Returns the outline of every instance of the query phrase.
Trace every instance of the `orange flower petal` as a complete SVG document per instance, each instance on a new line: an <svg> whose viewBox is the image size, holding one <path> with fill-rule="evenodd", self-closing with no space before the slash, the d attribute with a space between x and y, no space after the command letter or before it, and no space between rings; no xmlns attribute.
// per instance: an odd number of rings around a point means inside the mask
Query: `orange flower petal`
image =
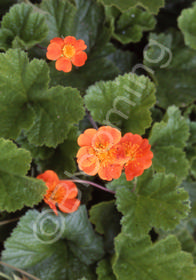
<svg viewBox="0 0 196 280"><path fill-rule="evenodd" d="M64 38L64 44L68 44L75 45L76 41L77 41L75 37L71 36L68 36Z"/></svg>
<svg viewBox="0 0 196 280"><path fill-rule="evenodd" d="M63 186L66 190L66 197L67 199L71 199L75 198L78 194L78 190L75 184L76 183L71 182L73 181L64 180L60 180L60 184L59 185Z"/></svg>
<svg viewBox="0 0 196 280"><path fill-rule="evenodd" d="M117 144L121 139L121 133L118 129L108 126L102 126L104 127L100 127L99 130L99 131L103 132L107 132L108 133L112 136L113 140L113 145Z"/></svg>
<svg viewBox="0 0 196 280"><path fill-rule="evenodd" d="M92 146L96 151L101 153L106 152L110 149L117 143L120 141L121 137L121 132L118 130L108 126L106 126L98 129L97 133L95 135L92 140Z"/></svg>
<svg viewBox="0 0 196 280"><path fill-rule="evenodd" d="M99 170L98 173L99 177L104 180L111 181L113 179L118 179L121 175L123 167L123 165L115 164L109 164L107 165L102 165Z"/></svg>
<svg viewBox="0 0 196 280"><path fill-rule="evenodd" d="M77 141L79 146L90 146L92 144L92 140L94 136L97 132L97 130L95 129L86 129L83 134L82 134L79 136Z"/></svg>
<svg viewBox="0 0 196 280"><path fill-rule="evenodd" d="M60 45L56 43L53 43L49 44L49 45L47 49L46 57L50 60L55 60L59 58L60 58L62 51L62 49Z"/></svg>
<svg viewBox="0 0 196 280"><path fill-rule="evenodd" d="M121 143L125 143L128 142L132 144L139 144L143 142L141 141L145 140L139 135L137 134L127 133L122 137L121 142Z"/></svg>
<svg viewBox="0 0 196 280"><path fill-rule="evenodd" d="M143 174L144 170L145 169L141 167L143 166L135 165L134 163L130 162L130 164L128 164L125 168L125 173L127 181L130 181L134 179L134 177L137 177Z"/></svg>
<svg viewBox="0 0 196 280"><path fill-rule="evenodd" d="M62 38L56 37L54 38L51 40L50 39L50 43L55 43L59 45L60 45L61 49L64 44L64 40Z"/></svg>
<svg viewBox="0 0 196 280"><path fill-rule="evenodd" d="M127 161L125 165L125 171L126 177L128 181L132 180L135 177L139 176L143 174L144 170L150 167L152 163L153 154L150 150L151 146L148 141L148 139L144 139L139 135L135 134L134 136L132 133L128 133L124 135L125 136L121 139L120 144L124 147L127 157Z"/></svg>
<svg viewBox="0 0 196 280"><path fill-rule="evenodd" d="M74 46L77 52L78 51L82 51L86 49L87 47L87 46L83 40L77 40L74 45Z"/></svg>
<svg viewBox="0 0 196 280"><path fill-rule="evenodd" d="M83 146L78 152L79 157L77 159L78 164L79 168L79 169L83 170L86 174L91 175L93 176L97 174L98 171L100 166L98 158L95 155L91 154L85 153L85 150L82 148L86 148L84 147ZM84 151L80 152L81 149Z"/></svg>
<svg viewBox="0 0 196 280"><path fill-rule="evenodd" d="M83 147L81 147L78 151L76 156L78 160L82 157L86 155L87 154L93 154L93 149L91 147L87 146Z"/></svg>
<svg viewBox="0 0 196 280"><path fill-rule="evenodd" d="M60 71L69 72L72 70L72 65L70 60L64 57L60 57L56 62L55 65L56 69Z"/></svg>
<svg viewBox="0 0 196 280"><path fill-rule="evenodd" d="M56 205L56 202L52 200L50 200L44 199L45 203L47 203L52 210L53 210L56 215L58 215L57 209L55 203Z"/></svg>
<svg viewBox="0 0 196 280"><path fill-rule="evenodd" d="M58 206L61 211L65 213L70 213L75 212L78 208L80 204L80 200L76 199L68 199L62 203L58 204Z"/></svg>
<svg viewBox="0 0 196 280"><path fill-rule="evenodd" d="M37 176L37 179L40 179L44 181L48 187L49 189L54 186L55 188L55 184L56 186L59 182L59 179L57 174L53 171L52 170L48 170L43 173Z"/></svg>
<svg viewBox="0 0 196 280"><path fill-rule="evenodd" d="M76 66L79 67L84 65L86 60L87 60L87 54L85 52L81 51L77 52L76 53L73 57L72 59L72 63Z"/></svg>

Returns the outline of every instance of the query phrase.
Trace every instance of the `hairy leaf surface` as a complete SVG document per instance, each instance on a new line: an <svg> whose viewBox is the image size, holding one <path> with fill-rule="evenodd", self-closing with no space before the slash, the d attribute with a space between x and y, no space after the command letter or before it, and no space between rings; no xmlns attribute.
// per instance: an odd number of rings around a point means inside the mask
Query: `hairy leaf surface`
<svg viewBox="0 0 196 280"><path fill-rule="evenodd" d="M83 117L84 111L82 98L77 90L69 87L66 88L59 86L48 89L48 66L44 61L35 59L29 63L27 56L27 54L18 50L10 50L5 54L0 54L0 89L1 93L0 98L0 136L7 138L11 138L16 139L22 129L26 129L28 138L30 142L37 145L56 146L67 138L68 133L73 124L78 122Z"/></svg>
<svg viewBox="0 0 196 280"><path fill-rule="evenodd" d="M0 150L1 148L0 158L0 211L5 210L9 212L15 211L25 206L29 206L31 207L41 201L46 191L46 186L42 181L29 177L25 176L30 167L31 159L31 155L27 150L19 148L13 143L11 141L0 138Z"/></svg>
<svg viewBox="0 0 196 280"><path fill-rule="evenodd" d="M195 81L196 69L196 51L184 46L182 35L178 32L174 32L166 34L162 33L158 34L150 34L149 41L149 45L145 47L144 56L144 63L150 68L146 71L153 76L157 84L157 104L161 107L166 109L169 105L175 105L180 107L184 107L192 103L196 98L195 91L196 93L196 85ZM155 72L152 74L152 70Z"/></svg>
<svg viewBox="0 0 196 280"><path fill-rule="evenodd" d="M105 5L111 6L113 5L119 8L120 10L124 11L131 7L138 5L139 5L147 9L153 13L158 13L159 9L164 6L164 0L138 0L140 1L134 0L99 0Z"/></svg>
<svg viewBox="0 0 196 280"><path fill-rule="evenodd" d="M194 280L196 275L196 269L193 263L192 255L181 251L180 244L176 237L171 235L166 238L158 242L156 242L153 246L148 235L140 239L132 239L131 236L123 233L121 233L115 240L116 251L116 255L113 266L113 269L118 280L128 280L132 279L143 280L172 280L176 279L181 280Z"/></svg>
<svg viewBox="0 0 196 280"><path fill-rule="evenodd" d="M134 8L131 8L127 11L121 14L115 24L114 32L113 33L113 37L119 41L124 44L127 44L131 42L139 42L141 39L144 31L152 30L155 26L156 22L155 18L148 12L136 7L132 7Z"/></svg>
<svg viewBox="0 0 196 280"><path fill-rule="evenodd" d="M183 33L186 45L190 46L191 48L196 49L196 19L195 21L196 15L196 4L194 4L194 5L192 8L186 9L183 10L179 18L178 19L178 25L182 32Z"/></svg>
<svg viewBox="0 0 196 280"><path fill-rule="evenodd" d="M3 18L1 23L0 36L0 49L6 50L11 47L16 48L20 48L27 49L42 41L47 36L48 32L48 28L45 22L45 16L37 12L29 5L23 3L19 4L13 6L9 11Z"/></svg>
<svg viewBox="0 0 196 280"><path fill-rule="evenodd" d="M133 183L127 182L126 185L124 180L121 184L121 178L116 181L119 185L119 186L116 192L116 202L118 210L124 215L122 219L123 229L126 233L128 233L134 237L141 236L148 233L152 227L155 227L167 230L174 228L179 222L179 221L187 216L190 208L188 197L188 193L182 188L177 188L177 183L175 177L172 175L157 174L152 177L151 170L147 170L142 176L138 178L137 184L133 192Z"/></svg>
<svg viewBox="0 0 196 280"><path fill-rule="evenodd" d="M85 97L85 102L93 117L97 121L103 124L111 126L116 126L124 132L130 132L139 134L143 134L146 128L150 126L151 122L151 118L150 107L152 107L155 101L155 88L153 83L146 77L142 76L138 76L132 73L130 73L122 76L118 76L114 81L102 82L104 81L99 82L92 86L87 89L87 93Z"/></svg>
<svg viewBox="0 0 196 280"><path fill-rule="evenodd" d="M97 267L96 272L98 276L98 280L116 280L116 278L114 274L112 269L111 262L109 259L104 259L99 262Z"/></svg>
<svg viewBox="0 0 196 280"><path fill-rule="evenodd" d="M14 230L11 237L5 242L5 249L3 253L3 260L8 263L26 270L43 280L47 279L51 280L55 278L59 280L70 279L78 280L81 276L85 276L87 280L95 279L94 273L89 265L99 259L103 256L103 247L101 237L97 236L94 232L91 225L88 220L87 212L84 206L82 206L75 212L68 215L59 213L59 216L55 216L52 210L44 210L40 213L35 210L29 210L24 217L22 217L18 225Z"/></svg>
<svg viewBox="0 0 196 280"><path fill-rule="evenodd" d="M114 201L110 201L108 202L102 202L93 206L90 210L90 220L95 226L95 230L99 233L104 235L104 242L105 248L109 253L113 253L114 248L113 247L113 242L114 238L120 231L120 217L121 217L120 213L116 209Z"/></svg>
<svg viewBox="0 0 196 280"><path fill-rule="evenodd" d="M155 170L159 172L172 173L176 175L179 183L187 176L189 166L187 158L186 160L186 155L183 149L189 136L189 127L187 122L184 117L182 117L179 109L174 106L168 107L168 109L163 119L160 123L155 123L152 129L151 135L149 141L152 146L152 150L154 155L153 162L153 166Z"/></svg>

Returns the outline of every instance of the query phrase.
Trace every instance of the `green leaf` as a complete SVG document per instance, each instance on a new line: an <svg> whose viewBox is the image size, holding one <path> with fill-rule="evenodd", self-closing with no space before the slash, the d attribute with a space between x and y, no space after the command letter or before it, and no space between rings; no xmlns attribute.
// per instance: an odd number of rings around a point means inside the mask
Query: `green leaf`
<svg viewBox="0 0 196 280"><path fill-rule="evenodd" d="M66 0L43 0L40 6L40 8L46 13L44 13L48 27L49 31L47 42L55 37L59 37L63 36L64 37L69 35L73 35L71 32L73 24L74 18L76 12L76 8L75 7L70 1ZM76 38L79 39L83 39L81 38Z"/></svg>
<svg viewBox="0 0 196 280"><path fill-rule="evenodd" d="M6 54L0 53L0 89L1 93L0 98L0 136L7 138L16 138L20 132L21 129L24 128L28 129L31 125L35 117L35 113L31 106L27 102L27 98L24 77L25 76L28 78L29 83L32 83L28 87L35 81L42 71L43 66L43 62L40 61L33 73L29 73L31 77L27 77L25 74L25 67L28 63L27 56L24 52L20 52L19 50L10 50ZM35 84L38 82L36 80ZM44 73L46 69L45 67ZM12 102L9 101L12 100Z"/></svg>
<svg viewBox="0 0 196 280"><path fill-rule="evenodd" d="M84 276L88 280L96 280L95 276L89 264L99 260L103 255L103 247L101 237L97 236L94 232L91 225L88 220L87 212L84 206L81 206L77 211L71 214L59 214L57 217L52 210L43 210L41 213L35 210L30 210L21 219L18 225L14 230L11 237L5 242L5 249L3 253L3 261L12 265L22 268L43 280L51 280L55 279L62 280L78 280Z"/></svg>
<svg viewBox="0 0 196 280"><path fill-rule="evenodd" d="M131 189L135 188L134 187L135 182L133 180L131 181L127 181L126 178L125 173L122 173L122 174L119 179L114 180L106 184L106 187L110 190L114 191L115 193L117 190L118 189L122 189L120 188L125 186ZM137 180L136 178L135 181Z"/></svg>
<svg viewBox="0 0 196 280"><path fill-rule="evenodd" d="M95 233L91 224L88 219L88 214L85 205L80 206L78 210L72 214L66 216L66 221L64 233L61 236L65 238L70 241L70 250L85 264L89 265L102 258L104 254L102 238Z"/></svg>
<svg viewBox="0 0 196 280"><path fill-rule="evenodd" d="M48 32L48 28L45 22L45 19L43 15L37 12L35 12L31 6L23 3L21 4L17 4L12 7L9 11L3 18L1 23L0 48L5 50L11 47L17 48L18 47L26 49L30 48L36 44L42 41L46 37Z"/></svg>
<svg viewBox="0 0 196 280"><path fill-rule="evenodd" d="M189 143L192 144L196 144L196 122L190 122L189 126L190 124L190 134Z"/></svg>
<svg viewBox="0 0 196 280"><path fill-rule="evenodd" d="M182 188L177 188L177 183L175 177L172 175L166 175L159 173L152 177L151 171L149 171L144 173L141 177L139 177L134 192L132 189L132 185L129 181L124 185L124 180L121 184L121 179L117 179L119 186L116 192L116 199L117 209L124 215L122 219L123 230L134 237L141 236L148 233L152 227L155 227L167 230L174 228L179 222L179 221L187 216L190 208L188 197L188 193Z"/></svg>
<svg viewBox="0 0 196 280"><path fill-rule="evenodd" d="M66 173L67 172L74 173L76 170L75 156L78 150L78 146L77 142L78 134L76 127L72 127L69 132L67 138L62 144L58 145L55 149L51 148L48 152L49 156L48 157L40 158L35 159L36 164L38 165L38 169L42 172L49 169L55 171L58 175L63 177Z"/></svg>
<svg viewBox="0 0 196 280"><path fill-rule="evenodd" d="M159 123L155 123L152 129L152 131L151 135L149 139L151 145L161 146L166 147L164 146L169 146L171 145L176 147L183 148L185 145L189 137L189 127L186 120L181 114L180 110L175 106L170 106L167 111L163 119L164 120Z"/></svg>
<svg viewBox="0 0 196 280"><path fill-rule="evenodd" d="M56 149L45 147L47 146L37 146L29 142L27 138L24 134L25 133L21 133L21 134L16 140L17 144L22 148L26 149L26 150L30 151L32 157L36 162L36 163L43 160L43 161L47 161L54 153L54 150Z"/></svg>
<svg viewBox="0 0 196 280"><path fill-rule="evenodd" d="M120 71L119 74L123 75L124 74L130 72L132 67L134 64L134 53L127 51L123 51L120 49L116 49L115 51L108 56L106 57L110 60L118 67Z"/></svg>
<svg viewBox="0 0 196 280"><path fill-rule="evenodd" d="M188 9L184 9L181 14L178 18L178 25L182 32L184 36L185 43L186 45L192 47L190 48L196 49L196 19L195 21L196 13L196 6L195 3L193 7Z"/></svg>
<svg viewBox="0 0 196 280"><path fill-rule="evenodd" d="M74 5L68 0L43 0L40 7L44 11L49 30L49 34L48 39L49 40L55 37L65 37L70 35L74 36L78 39L84 40L88 47L88 51L95 46L102 30L104 21L104 10L102 6L98 4L93 0L74 0Z"/></svg>
<svg viewBox="0 0 196 280"><path fill-rule="evenodd" d="M181 185L181 187L183 187L189 194L189 195L191 202L192 206L196 201L196 182L191 180L188 181L188 180L184 181L183 181Z"/></svg>
<svg viewBox="0 0 196 280"><path fill-rule="evenodd" d="M5 28L1 28L0 31L0 49L5 51L11 46L14 35L12 31L10 30Z"/></svg>
<svg viewBox="0 0 196 280"><path fill-rule="evenodd" d="M123 44L127 44L131 42L138 42L142 39L143 31L147 31L151 30L155 27L156 21L154 17L148 12L136 7L132 8L131 8L127 11L121 14L115 24L115 29L112 36Z"/></svg>
<svg viewBox="0 0 196 280"><path fill-rule="evenodd" d="M182 229L177 231L176 234L176 236L181 243L182 250L190 253L194 255L195 255L196 251L196 244L193 237L186 228L182 228Z"/></svg>
<svg viewBox="0 0 196 280"><path fill-rule="evenodd" d="M90 214L90 220L95 226L95 230L99 233L104 235L104 242L105 248L109 253L113 253L113 241L115 236L117 236L120 231L120 219L121 215L120 214L116 209L114 202L115 201L111 201L107 202L102 202L91 207L89 214Z"/></svg>
<svg viewBox="0 0 196 280"><path fill-rule="evenodd" d="M192 161L191 168L191 174L195 179L196 177L196 158Z"/></svg>
<svg viewBox="0 0 196 280"><path fill-rule="evenodd" d="M122 11L124 11L131 7L138 5L139 5L147 9L151 12L157 14L160 8L164 6L164 0L138 0L140 1L134 0L99 0L105 5L111 6L113 5L120 9Z"/></svg>
<svg viewBox="0 0 196 280"><path fill-rule="evenodd" d="M151 124L151 115L149 110L155 102L155 89L154 85L147 77L134 75L136 74L129 73L122 76L118 76L114 81L110 81L106 82L101 81L92 86L87 89L87 93L85 97L85 103L87 107L90 111L94 120L104 124L110 125L114 125L121 129L124 132L130 132L140 134L144 134L146 128L148 128Z"/></svg>
<svg viewBox="0 0 196 280"><path fill-rule="evenodd" d="M36 92L34 97L32 94L32 101L36 103L34 108L36 115L36 119L31 127L27 132L27 136L30 142L37 145L44 145L51 146L55 147L58 143L64 142L63 141L67 136L73 124L78 122L83 117L84 111L83 106L83 101L79 93L76 89L70 88L64 88L60 86L51 88L48 91L41 93L38 97Z"/></svg>
<svg viewBox="0 0 196 280"><path fill-rule="evenodd" d="M114 274L113 273L112 266L111 268L111 263L109 259L104 259L99 262L97 267L96 272L98 276L98 280L116 280L116 278Z"/></svg>
<svg viewBox="0 0 196 280"><path fill-rule="evenodd" d="M176 279L181 280L194 280L196 276L196 268L193 264L193 260L191 255L182 251L181 252L180 244L176 238L176 237L171 235L164 239L152 245L151 241L149 236L146 236L141 239L137 240L133 239L128 235L122 233L115 239L116 251L116 256L114 261L113 268L115 274L118 280L128 280L132 279L143 280L172 280Z"/></svg>
<svg viewBox="0 0 196 280"><path fill-rule="evenodd" d="M196 87L195 81L196 69L196 53L195 51L184 46L183 39L179 32L174 32L167 34L150 34L149 45L145 48L144 55L144 64L150 68L148 70L154 79L157 83L157 104L161 107L166 109L169 105L175 105L179 107L184 107L192 103L196 99L195 95ZM154 71L153 76L152 73L152 69Z"/></svg>
<svg viewBox="0 0 196 280"><path fill-rule="evenodd" d="M104 8L94 0L74 0L76 7L77 11L74 18L73 29L73 34L76 38L80 39L80 38L84 40L88 47L88 49L92 49L97 43L98 38L103 31L104 15Z"/></svg>
<svg viewBox="0 0 196 280"><path fill-rule="evenodd" d="M18 50L10 50L5 54L0 54L0 90L2 94L0 96L0 136L7 138L11 138L16 139L23 128L27 131L28 140L35 145L45 145L54 147L63 142L66 138L70 128L84 116L83 101L79 93L76 89L68 88L64 88L59 86L48 89L48 66L44 61L35 59L29 63L27 56L27 54Z"/></svg>
<svg viewBox="0 0 196 280"><path fill-rule="evenodd" d="M153 162L153 168L158 172L166 172L164 173L169 174L171 173L175 175L178 182L180 184L184 178L188 175L188 171L190 166L188 161L186 158L186 154L182 150L182 149L174 147L175 146L167 146L163 147L155 146L157 147L152 147L153 155L154 153Z"/></svg>
<svg viewBox="0 0 196 280"><path fill-rule="evenodd" d="M187 140L189 136L189 127L187 121L182 117L179 109L174 106L168 107L168 109L166 114L163 119L160 123L155 123L152 129L151 135L149 141L152 146L152 150L154 155L153 162L153 166L155 170L159 172L172 173L176 175L179 183L187 176L188 172L189 165L185 154L182 149L183 149Z"/></svg>
<svg viewBox="0 0 196 280"><path fill-rule="evenodd" d="M5 210L9 212L15 211L24 207L25 206L29 206L31 207L41 201L45 193L46 189L45 184L39 180L25 176L30 167L31 159L30 153L26 150L17 148L17 146L10 141L0 138L0 147L1 151L0 158L0 174L1 180L0 189L0 210Z"/></svg>
<svg viewBox="0 0 196 280"><path fill-rule="evenodd" d="M95 56L91 60L90 56L87 60L86 64L82 67L78 69L73 69L72 72L66 74L61 71L57 71L54 66L54 62L50 63L50 75L51 81L50 85L53 86L59 85L75 87L82 91L84 91L89 87L87 86L91 85L100 80L111 80L115 78L118 74L119 73L119 69L111 61L104 57Z"/></svg>

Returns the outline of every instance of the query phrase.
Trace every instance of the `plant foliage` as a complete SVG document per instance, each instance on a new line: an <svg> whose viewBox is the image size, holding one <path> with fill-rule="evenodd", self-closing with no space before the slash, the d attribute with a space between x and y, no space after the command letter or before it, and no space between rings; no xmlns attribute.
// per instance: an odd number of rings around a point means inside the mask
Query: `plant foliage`
<svg viewBox="0 0 196 280"><path fill-rule="evenodd" d="M196 114L196 4L193 0L3 0L0 4L0 279L19 280L35 279L49 280L196 280Z"/></svg>

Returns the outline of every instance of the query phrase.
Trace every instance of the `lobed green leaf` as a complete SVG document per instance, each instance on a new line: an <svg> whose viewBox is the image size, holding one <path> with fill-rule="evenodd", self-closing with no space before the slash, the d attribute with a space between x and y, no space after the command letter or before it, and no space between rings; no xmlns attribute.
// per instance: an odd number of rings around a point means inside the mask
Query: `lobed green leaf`
<svg viewBox="0 0 196 280"><path fill-rule="evenodd" d="M184 36L185 43L186 45L192 47L190 48L196 49L196 19L195 21L196 13L196 6L194 3L193 7L192 7L188 9L184 9L181 14L178 18L178 25Z"/></svg>
<svg viewBox="0 0 196 280"><path fill-rule="evenodd" d="M89 212L90 216L90 220L95 226L95 230L99 233L103 235L104 235L104 242L105 248L109 253L113 253L114 248L113 247L114 238L120 231L120 220L121 216L117 209L116 209L114 201L111 201L107 202L102 202L97 204L92 207L91 208Z"/></svg>
<svg viewBox="0 0 196 280"><path fill-rule="evenodd" d="M140 1L134 0L100 0L104 5L113 6L113 5L120 9L122 11L124 11L131 7L138 5L139 5L147 9L151 12L157 14L160 8L164 6L164 0L138 0Z"/></svg>
<svg viewBox="0 0 196 280"><path fill-rule="evenodd" d="M45 22L45 19L43 15L37 12L35 12L33 8L29 5L23 3L14 5L10 8L9 12L4 15L1 23L0 36L0 49L6 50L11 47L16 48L21 48L26 49L30 48L36 44L41 42L47 36L48 32L48 28Z"/></svg>
<svg viewBox="0 0 196 280"><path fill-rule="evenodd" d="M116 254L115 259L113 265L113 269L117 279L122 280L128 280L132 279L143 280L172 280L176 279L181 280L194 280L196 276L196 268L193 264L193 260L191 255L182 251L181 252L180 244L176 237L170 234L167 238L157 242L153 246L148 235L140 239L132 239L130 235L122 233L115 239Z"/></svg>
<svg viewBox="0 0 196 280"><path fill-rule="evenodd" d="M146 128L148 128L151 124L151 118L150 107L152 107L155 101L155 88L153 83L146 77L142 76L138 76L132 73L130 73L122 76L118 76L114 81L110 81L106 82L101 81L92 86L87 89L87 93L85 97L85 103L87 107L90 111L94 120L106 125L112 126L116 126L124 132L130 132L140 134L144 134Z"/></svg>
<svg viewBox="0 0 196 280"><path fill-rule="evenodd" d="M11 237L5 242L5 249L3 252L3 261L10 264L23 269L44 280L51 280L55 278L59 280L70 279L77 280L84 276L88 280L96 279L92 269L89 265L102 257L104 252L101 237L97 236L94 232L91 225L88 220L87 212L85 206L81 206L77 211L71 214L59 214L57 217L52 210L44 210L40 213L35 210L29 210L21 219L18 225L14 230Z"/></svg>
<svg viewBox="0 0 196 280"><path fill-rule="evenodd" d="M36 145L45 145L50 147L54 147L65 140L73 124L78 122L84 116L83 101L77 90L69 87L65 88L59 86L48 89L48 84L49 76L47 64L42 60L34 59L29 63L26 53L11 49L5 54L0 54L0 90L2 94L0 96L0 136L7 138L11 138L16 139L19 135L22 129L25 129L29 141Z"/></svg>
<svg viewBox="0 0 196 280"><path fill-rule="evenodd" d="M188 193L182 188L177 188L177 182L174 175L166 175L159 173L153 176L152 177L151 170L147 170L141 177L139 177L134 191L132 188L133 184L130 182L121 181L121 178L117 180L116 185L119 185L116 192L116 199L117 209L124 215L121 222L123 226L123 230L135 238L148 233L152 227L154 227L169 230L178 225L179 221L188 215L190 208L188 197Z"/></svg>
<svg viewBox="0 0 196 280"><path fill-rule="evenodd" d="M43 10L44 14L48 27L49 31L48 35L47 42L55 37L64 37L69 35L73 35L72 32L72 27L76 10L75 6L69 1L67 0L43 0L41 3L40 8Z"/></svg>
<svg viewBox="0 0 196 280"><path fill-rule="evenodd" d="M112 269L111 262L109 259L104 259L99 262L97 267L96 272L98 276L98 280L116 280L116 278L114 274Z"/></svg>
<svg viewBox="0 0 196 280"><path fill-rule="evenodd" d="M159 123L155 123L152 129L151 135L149 139L151 145L152 145L156 142L156 146L170 146L170 145L181 148L184 148L187 140L188 140L189 136L189 127L186 120L181 114L180 110L175 106L170 106L167 111L163 119L164 120Z"/></svg>
<svg viewBox="0 0 196 280"><path fill-rule="evenodd" d="M158 34L150 34L149 41L149 45L145 48L144 55L144 64L148 66L147 72L156 80L157 86L157 104L161 107L166 109L168 106L175 105L179 107L184 107L190 104L196 100L196 94L195 96L196 87L195 83L196 55L195 51L184 46L183 39L179 32L173 32L166 34L162 33L157 35Z"/></svg>
<svg viewBox="0 0 196 280"><path fill-rule="evenodd" d="M155 123L153 126L149 140L149 141L152 146L152 150L154 155L153 162L153 166L155 170L159 172L172 173L176 175L179 182L187 176L188 172L189 166L185 153L182 149L184 148L187 140L189 136L189 127L187 122L185 118L181 116L180 110L176 106L172 106L168 108L168 109L163 119L160 123Z"/></svg>
<svg viewBox="0 0 196 280"><path fill-rule="evenodd" d="M156 21L154 17L148 12L136 7L133 7L128 10L120 15L115 23L115 25L113 33L113 37L119 41L123 44L127 44L131 42L138 42L142 39L143 31L147 31L151 30L155 27Z"/></svg>
<svg viewBox="0 0 196 280"><path fill-rule="evenodd" d="M42 181L32 178L25 176L30 167L31 159L30 153L26 150L19 148L13 143L11 141L0 138L0 147L1 151L0 158L0 210L5 210L9 212L15 211L25 206L29 206L31 207L41 201L46 190L46 186Z"/></svg>

